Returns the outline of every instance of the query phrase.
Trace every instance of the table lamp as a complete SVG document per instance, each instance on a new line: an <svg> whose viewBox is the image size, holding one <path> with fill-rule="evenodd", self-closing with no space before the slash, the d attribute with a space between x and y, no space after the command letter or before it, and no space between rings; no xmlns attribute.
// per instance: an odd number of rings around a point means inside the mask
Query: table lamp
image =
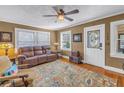
<svg viewBox="0 0 124 93"><path fill-rule="evenodd" d="M58 49L59 43L54 43L54 45L56 48L57 51Z"/></svg>
<svg viewBox="0 0 124 93"><path fill-rule="evenodd" d="M5 49L5 53L6 57L8 54L8 50L11 48L13 48L13 45L10 43L0 43L0 49Z"/></svg>

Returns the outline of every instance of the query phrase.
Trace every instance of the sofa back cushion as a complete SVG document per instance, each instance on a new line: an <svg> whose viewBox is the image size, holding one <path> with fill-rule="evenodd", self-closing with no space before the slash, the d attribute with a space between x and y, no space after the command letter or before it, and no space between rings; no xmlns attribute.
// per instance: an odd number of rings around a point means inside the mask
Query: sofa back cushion
<svg viewBox="0 0 124 93"><path fill-rule="evenodd" d="M19 48L19 51L18 51L20 55L25 55L27 57L32 57L38 55L46 54L48 52L46 51L50 49L50 46L35 46L33 47L25 47Z"/></svg>
<svg viewBox="0 0 124 93"><path fill-rule="evenodd" d="M20 50L21 53L26 52L33 51L33 47L21 47Z"/></svg>
<svg viewBox="0 0 124 93"><path fill-rule="evenodd" d="M19 54L24 55L27 57L33 57L34 55L33 47L23 47L19 49Z"/></svg>
<svg viewBox="0 0 124 93"><path fill-rule="evenodd" d="M27 57L33 57L34 56L34 52L30 51L28 52L23 52L22 55L25 55Z"/></svg>
<svg viewBox="0 0 124 93"><path fill-rule="evenodd" d="M42 55L43 54L42 47L40 46L35 46L34 49L34 55Z"/></svg>

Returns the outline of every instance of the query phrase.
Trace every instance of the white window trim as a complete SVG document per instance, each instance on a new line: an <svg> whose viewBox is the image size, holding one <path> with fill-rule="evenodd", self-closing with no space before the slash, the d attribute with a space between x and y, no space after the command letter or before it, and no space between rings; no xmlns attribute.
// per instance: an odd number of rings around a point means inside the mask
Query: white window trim
<svg viewBox="0 0 124 93"><path fill-rule="evenodd" d="M15 48L19 49L17 48L19 48L18 43L18 38L16 37L19 37L19 31L23 32L27 32L32 33L36 31L32 30L24 29L19 28L15 28ZM35 41L34 44L35 46ZM35 36L35 33L34 34ZM23 38L23 37L22 36L22 38Z"/></svg>
<svg viewBox="0 0 124 93"><path fill-rule="evenodd" d="M17 39L18 35L18 31L22 30L20 31L25 32L30 31L28 32L34 33L34 41L35 39L34 44L33 46L37 46L38 45L38 41L37 38L38 40L37 36L37 32L40 32L38 31L32 30L19 28L15 28L15 48L17 48L18 50L19 47L17 43L18 41L18 37ZM50 35L49 40L49 45L51 45L51 40L50 42L51 35L49 31L49 37ZM41 31L44 32L46 31Z"/></svg>
<svg viewBox="0 0 124 93"><path fill-rule="evenodd" d="M65 32L60 32L60 46L61 50L70 51L71 51L71 31L64 31ZM67 33L68 32L70 33L70 48L69 49L65 48L62 47L62 35L63 33Z"/></svg>
<svg viewBox="0 0 124 93"><path fill-rule="evenodd" d="M124 20L119 20L121 21L115 21L110 23L110 40L111 38L110 46L110 56L113 57L120 58L124 58L124 54L121 54L117 52L117 43L118 37L117 33L118 35L117 30L117 26L123 24L124 24Z"/></svg>

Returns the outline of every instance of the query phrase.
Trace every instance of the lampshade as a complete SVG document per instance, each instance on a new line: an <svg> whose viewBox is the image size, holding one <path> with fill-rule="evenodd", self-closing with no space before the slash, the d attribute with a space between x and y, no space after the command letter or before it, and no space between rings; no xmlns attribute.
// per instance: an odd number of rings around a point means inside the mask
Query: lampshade
<svg viewBox="0 0 124 93"><path fill-rule="evenodd" d="M14 46L10 43L0 43L0 49L8 49L13 47Z"/></svg>
<svg viewBox="0 0 124 93"><path fill-rule="evenodd" d="M8 49L12 48L14 46L10 43L0 43L0 49L5 49L5 54L7 57L8 53Z"/></svg>

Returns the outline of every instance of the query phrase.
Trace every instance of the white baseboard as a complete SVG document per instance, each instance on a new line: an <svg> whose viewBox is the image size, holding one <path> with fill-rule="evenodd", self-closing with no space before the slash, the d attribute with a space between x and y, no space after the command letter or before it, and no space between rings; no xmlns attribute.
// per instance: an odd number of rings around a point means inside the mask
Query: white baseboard
<svg viewBox="0 0 124 93"><path fill-rule="evenodd" d="M124 70L123 69L119 69L114 67L107 66L103 66L105 67L101 67L103 68L107 70L108 70L119 73L124 74ZM70 58L67 56L62 55L64 56L61 57L68 59ZM87 63L83 60L81 60L82 63Z"/></svg>
<svg viewBox="0 0 124 93"><path fill-rule="evenodd" d="M83 60L81 60L82 63L87 63Z"/></svg>
<svg viewBox="0 0 124 93"><path fill-rule="evenodd" d="M104 69L112 71L119 73L124 74L124 70L122 69L114 68L116 67L105 66Z"/></svg>
<svg viewBox="0 0 124 93"><path fill-rule="evenodd" d="M81 60L81 62L86 63L88 63L84 60Z"/></svg>

